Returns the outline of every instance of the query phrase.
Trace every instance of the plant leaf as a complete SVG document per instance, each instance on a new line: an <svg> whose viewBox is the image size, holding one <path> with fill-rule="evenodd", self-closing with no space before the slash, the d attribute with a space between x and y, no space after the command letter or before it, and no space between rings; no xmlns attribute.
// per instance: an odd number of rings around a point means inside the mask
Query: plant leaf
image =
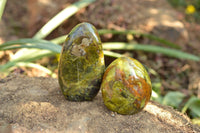
<svg viewBox="0 0 200 133"><path fill-rule="evenodd" d="M196 61L200 61L200 57L196 56L195 55L184 52L178 50L167 48L162 47L158 46L138 44L132 43L116 42L110 42L108 43L103 43L103 47L104 49L117 50L139 50L149 52L155 53L159 53L172 57L183 59L193 60Z"/></svg>
<svg viewBox="0 0 200 133"><path fill-rule="evenodd" d="M44 50L32 49L26 50L28 49L23 49L21 50L19 51L21 52L18 52L15 54L13 59L12 59L8 62L0 67L0 71L3 72L9 71L10 68L14 66L20 62L30 62L40 59L44 57L55 55L57 53L48 50Z"/></svg>
<svg viewBox="0 0 200 133"><path fill-rule="evenodd" d="M105 50L103 51L104 55L117 58L122 57L124 55L114 52Z"/></svg>
<svg viewBox="0 0 200 133"><path fill-rule="evenodd" d="M3 13L7 0L0 0L0 20L1 20Z"/></svg>
<svg viewBox="0 0 200 133"><path fill-rule="evenodd" d="M68 35L65 35L58 37L51 40L50 39L51 42L56 44L60 44L64 43L64 42Z"/></svg>
<svg viewBox="0 0 200 133"><path fill-rule="evenodd" d="M154 40L161 43L169 46L173 48L176 48L181 49L179 48L181 47L176 44L161 38L150 34L144 33L138 32L140 31L130 30L126 30L122 31L114 30L104 29L100 29L102 30L98 30L98 31L100 35L105 34L106 34L110 33L114 35L115 34L129 34L142 36L148 38L152 40Z"/></svg>
<svg viewBox="0 0 200 133"><path fill-rule="evenodd" d="M48 50L56 53L60 53L60 52L62 48L60 45L57 45L49 41L38 39L32 39L26 38L28 39L24 38L26 39L21 39L13 41L9 41L4 43L0 45L0 50L6 50L20 48L35 48Z"/></svg>
<svg viewBox="0 0 200 133"><path fill-rule="evenodd" d="M163 99L163 97L155 91L153 89L152 91L151 100L158 102L158 103L162 103Z"/></svg>
<svg viewBox="0 0 200 133"><path fill-rule="evenodd" d="M198 118L196 118L192 119L192 123L196 125L199 125L200 127L200 117Z"/></svg>
<svg viewBox="0 0 200 133"><path fill-rule="evenodd" d="M169 92L165 95L163 99L162 104L172 106L176 108L178 108L180 103L181 103L183 99L185 96L183 93L179 92L175 91L177 92Z"/></svg>
<svg viewBox="0 0 200 133"><path fill-rule="evenodd" d="M182 113L184 113L189 109L199 117L200 117L200 99L195 96L192 96L187 102L183 108L182 109Z"/></svg>
<svg viewBox="0 0 200 133"><path fill-rule="evenodd" d="M43 39L44 38L47 36L56 28L67 19L77 12L81 9L87 6L96 0L81 0L79 1L75 3L74 3L60 12L50 20L35 34L33 38Z"/></svg>

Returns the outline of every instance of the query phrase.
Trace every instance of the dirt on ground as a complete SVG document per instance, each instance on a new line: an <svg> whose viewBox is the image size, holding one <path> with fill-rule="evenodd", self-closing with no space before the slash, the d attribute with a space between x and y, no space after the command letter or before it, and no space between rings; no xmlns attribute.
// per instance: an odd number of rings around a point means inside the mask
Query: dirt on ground
<svg viewBox="0 0 200 133"><path fill-rule="evenodd" d="M200 129L191 124L190 119L185 115L169 107L160 105L154 102L149 102L145 108L139 113L132 115L119 115L108 110L105 106L104 106L100 91L93 101L87 102L71 102L66 100L60 91L57 79L40 77L29 77L17 74L13 74L4 79L0 80L0 133L21 133L38 132L36 133L45 132L52 133L56 132L71 133L129 133L160 133L183 132L185 133L200 132Z"/></svg>

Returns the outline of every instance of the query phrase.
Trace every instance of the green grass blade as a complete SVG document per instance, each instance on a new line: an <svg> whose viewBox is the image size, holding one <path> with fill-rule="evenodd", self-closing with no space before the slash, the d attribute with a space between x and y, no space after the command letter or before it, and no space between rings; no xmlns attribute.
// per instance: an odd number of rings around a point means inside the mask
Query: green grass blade
<svg viewBox="0 0 200 133"><path fill-rule="evenodd" d="M122 57L124 55L111 51L104 50L104 52L103 50L104 55L117 58Z"/></svg>
<svg viewBox="0 0 200 133"><path fill-rule="evenodd" d="M193 60L196 61L200 61L200 57L198 57L198 56L183 52L182 51L168 48L166 48L158 46L148 45L135 44L133 43L134 44L129 43L131 44L120 42L111 42L109 43L103 43L103 47L104 49L117 50L139 50L149 52L155 53L159 53L172 57L183 59Z"/></svg>
<svg viewBox="0 0 200 133"><path fill-rule="evenodd" d="M7 0L0 0L0 20L1 20L3 13Z"/></svg>
<svg viewBox="0 0 200 133"><path fill-rule="evenodd" d="M77 12L81 9L87 6L96 0L81 0L71 5L60 12L48 22L35 34L33 38L43 39L44 38L47 36L56 28L67 19L71 16Z"/></svg>
<svg viewBox="0 0 200 133"><path fill-rule="evenodd" d="M113 42L109 43L103 43L103 47L104 49L117 50L140 50L148 52L159 53L169 56L177 58L187 59L197 61L199 61L200 59L199 57L194 55L177 50L173 49L165 48L159 46L147 45L135 44L131 44L120 42ZM60 53L60 52L62 48L60 45L57 45L49 41L38 39L21 39L14 41L10 41L0 45L0 50L5 50L19 48L32 48L43 49L48 50L55 53ZM106 53L105 51L105 55L118 57L121 55L117 53L111 54L111 51L107 51ZM36 51L39 52L39 51L40 50Z"/></svg>
<svg viewBox="0 0 200 133"><path fill-rule="evenodd" d="M49 40L53 43L58 44L62 44L65 40L67 37L67 35L63 35L63 36L58 37L51 40Z"/></svg>
<svg viewBox="0 0 200 133"><path fill-rule="evenodd" d="M8 62L0 67L0 71L3 72L8 70L14 66L16 66L18 63L23 62L31 62L35 61L44 57L55 55L57 53L48 50L44 50L32 49L26 50L28 49L22 49L21 51L16 53L12 59Z"/></svg>
<svg viewBox="0 0 200 133"><path fill-rule="evenodd" d="M3 50L7 50L19 48L35 48L49 50L56 53L60 53L60 52L62 48L60 45L57 45L49 41L38 39L18 39L20 40L10 41L6 42L0 45L0 51Z"/></svg>
<svg viewBox="0 0 200 133"><path fill-rule="evenodd" d="M195 96L192 96L186 103L182 109L182 113L184 113L189 109L193 112L199 117L200 117L200 99Z"/></svg>
<svg viewBox="0 0 200 133"><path fill-rule="evenodd" d="M176 44L171 42L156 36L150 34L142 33L138 31L132 30L127 30L121 31L115 30L101 29L102 30L98 30L99 34L101 35L110 33L113 34L129 34L142 36L148 38L152 40L154 40L158 42L162 43L169 46L173 48L181 48Z"/></svg>
<svg viewBox="0 0 200 133"><path fill-rule="evenodd" d="M15 41L11 41L1 44L0 46L0 50L5 50L19 48L24 48L17 51L17 52L9 62L5 64L0 67L0 71L4 72L5 71L15 66L21 62L31 62L39 59L45 57L54 55L61 52L62 47L59 45L57 45L49 41L36 39L20 39ZM26 48L33 48L31 49L24 49ZM38 49L35 49L36 48Z"/></svg>
<svg viewBox="0 0 200 133"><path fill-rule="evenodd" d="M165 95L163 99L162 104L165 105L171 106L175 108L178 108L185 96L184 94L178 91L171 91L169 92Z"/></svg>

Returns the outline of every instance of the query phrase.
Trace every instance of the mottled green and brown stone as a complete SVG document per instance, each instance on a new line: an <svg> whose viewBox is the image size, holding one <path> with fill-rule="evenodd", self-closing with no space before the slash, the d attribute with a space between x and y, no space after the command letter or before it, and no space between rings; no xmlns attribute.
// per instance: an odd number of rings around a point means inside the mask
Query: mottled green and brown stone
<svg viewBox="0 0 200 133"><path fill-rule="evenodd" d="M148 74L146 70L140 62L132 58L128 57L121 57L112 62L107 68L104 74L101 86L102 95L104 103L108 109L109 109L120 114L133 114L138 112L142 110L150 99L152 90L151 87L151 82Z"/></svg>
<svg viewBox="0 0 200 133"><path fill-rule="evenodd" d="M102 44L99 36L95 27L88 23L82 23L74 27L67 37L63 46L60 58L58 76L60 87L66 99L73 101L83 101L92 100L97 94L100 88L100 85L102 80L102 76L104 72L105 67L104 62L104 57L102 48Z"/></svg>

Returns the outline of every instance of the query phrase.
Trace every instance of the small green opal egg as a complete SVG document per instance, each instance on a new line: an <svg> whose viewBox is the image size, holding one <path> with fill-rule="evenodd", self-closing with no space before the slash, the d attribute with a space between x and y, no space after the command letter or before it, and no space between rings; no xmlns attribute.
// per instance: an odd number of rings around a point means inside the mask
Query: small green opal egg
<svg viewBox="0 0 200 133"><path fill-rule="evenodd" d="M100 88L100 86L105 67L104 62L104 57L102 48L102 44L99 36L95 27L88 23L82 23L74 27L67 37L63 46L60 58L58 70L58 76L60 87L66 99L73 101L83 101L92 100L97 94Z"/></svg>
<svg viewBox="0 0 200 133"><path fill-rule="evenodd" d="M149 76L147 72L141 63L134 59L129 57L121 57L112 62L107 68L104 74L101 86L102 95L104 103L108 109L109 109L120 114L133 114L138 112L142 110L150 99L152 90L151 87L151 82Z"/></svg>

